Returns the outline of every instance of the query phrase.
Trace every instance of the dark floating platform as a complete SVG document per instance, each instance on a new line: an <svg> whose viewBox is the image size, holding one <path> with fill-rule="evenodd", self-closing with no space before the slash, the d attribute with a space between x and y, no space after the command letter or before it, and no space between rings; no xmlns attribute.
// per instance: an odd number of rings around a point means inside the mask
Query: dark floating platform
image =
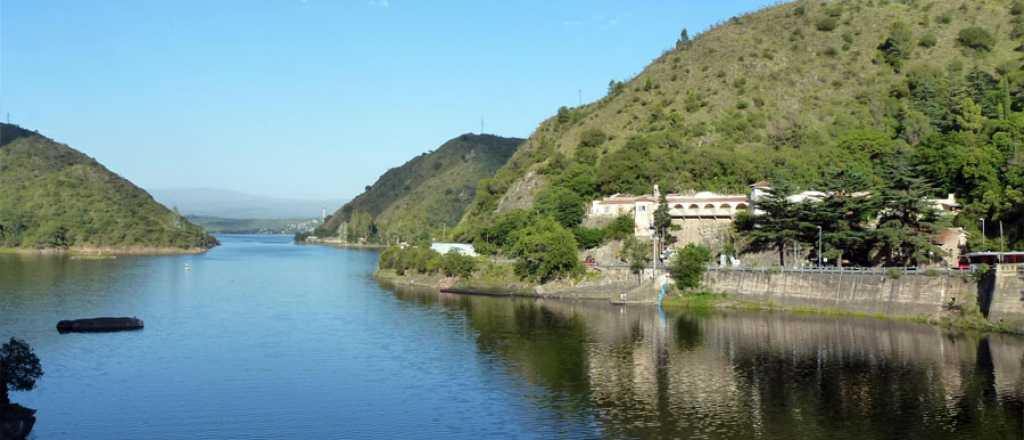
<svg viewBox="0 0 1024 440"><path fill-rule="evenodd" d="M58 333L83 332L109 332L138 330L143 329L144 325L142 320L132 317L103 317L97 318L70 320L62 320L57 325Z"/></svg>

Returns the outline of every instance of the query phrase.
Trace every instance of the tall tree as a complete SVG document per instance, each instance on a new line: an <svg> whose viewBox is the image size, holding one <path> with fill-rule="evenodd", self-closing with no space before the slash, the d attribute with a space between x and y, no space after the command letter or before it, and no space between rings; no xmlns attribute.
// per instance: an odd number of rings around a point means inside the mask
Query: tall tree
<svg viewBox="0 0 1024 440"><path fill-rule="evenodd" d="M868 178L862 174L842 170L830 172L823 186L828 193L819 202L808 205L806 210L810 215L810 222L821 227L822 257L832 259L838 266L842 266L844 259L850 259L854 264L863 265L869 264L869 246L871 231L867 226L877 213L875 199L866 191L869 187Z"/></svg>
<svg viewBox="0 0 1024 440"><path fill-rule="evenodd" d="M806 235L804 222L802 216L802 205L789 200L789 196L793 194L793 188L784 182L778 182L773 188L767 190L767 194L754 202L754 211L749 213L743 213L737 217L736 228L740 235L748 240L746 252L758 252L773 249L778 252L780 265L785 267L785 254L786 244L803 240Z"/></svg>
<svg viewBox="0 0 1024 440"><path fill-rule="evenodd" d="M936 224L938 220L938 213L928 200L932 193L932 188L926 180L916 175L908 164L907 160L902 159L892 162L885 171L885 183L880 190L878 196L879 210L878 225L873 232L872 240L877 263L888 266L915 266L932 260L942 255L943 251L933 243L936 233Z"/></svg>
<svg viewBox="0 0 1024 440"><path fill-rule="evenodd" d="M638 283L641 281L641 275L644 269L647 268L651 261L651 247L650 243L642 241L631 235L623 242L623 246L619 257L630 265L630 269L633 274L637 275Z"/></svg>
<svg viewBox="0 0 1024 440"><path fill-rule="evenodd" d="M653 216L655 233L660 242L663 246L669 244L673 237L671 236L670 232L672 225L672 218L669 209L667 199L665 194L661 194L658 207L655 211Z"/></svg>

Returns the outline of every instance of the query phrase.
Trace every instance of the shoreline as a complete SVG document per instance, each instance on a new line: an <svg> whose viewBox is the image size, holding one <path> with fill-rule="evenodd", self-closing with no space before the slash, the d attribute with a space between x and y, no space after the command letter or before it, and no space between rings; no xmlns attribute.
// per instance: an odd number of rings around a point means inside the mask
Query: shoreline
<svg viewBox="0 0 1024 440"><path fill-rule="evenodd" d="M386 245L376 244L368 244L350 243L332 240L318 240L314 241L305 240L301 241L295 241L296 244L303 245L318 245L338 248L347 249L383 249L387 247Z"/></svg>
<svg viewBox="0 0 1024 440"><path fill-rule="evenodd" d="M0 248L0 254L28 255L33 256L94 256L98 257L107 256L162 256L185 255L196 255L208 252L210 248L195 247L191 248L156 247L134 246L123 247L89 246L76 246L68 248Z"/></svg>
<svg viewBox="0 0 1024 440"><path fill-rule="evenodd" d="M442 275L414 274L400 276L390 270L378 270L373 272L372 278L379 282L397 287L431 289L439 293L443 290L448 290L452 294L480 296L509 297L564 300L569 301L600 301L609 302L610 296L591 283L584 281L574 285L561 282L540 285L527 282L517 282L499 285L493 282L483 282L479 279L466 279L447 277Z"/></svg>
<svg viewBox="0 0 1024 440"><path fill-rule="evenodd" d="M960 315L949 312L926 315L913 315L870 313L835 308L804 306L789 306L776 303L743 299L724 293L701 292L694 294L675 294L666 297L661 306L666 310L738 310L778 312L800 315L830 316L893 321L912 322L955 331L1020 335L1024 333L990 321L980 316ZM450 278L439 275L416 274L399 276L391 271L376 270L372 276L377 282L397 288L407 288L428 289L440 294L447 290L450 294L501 297L509 297L568 300L604 301L622 306L640 306L647 307L656 305L657 301L632 301L617 303L610 297L585 297L540 293L536 291L539 286L502 288L475 283L471 280Z"/></svg>
<svg viewBox="0 0 1024 440"><path fill-rule="evenodd" d="M803 306L788 306L772 302L754 301L737 298L726 293L700 292L666 297L662 307L668 310L744 310L788 313L796 315L806 315L829 316L908 322L913 322L950 330L1019 335L1024 334L1009 327L992 322L980 316L958 316L952 313L939 313L931 315L912 315L860 312L836 308Z"/></svg>

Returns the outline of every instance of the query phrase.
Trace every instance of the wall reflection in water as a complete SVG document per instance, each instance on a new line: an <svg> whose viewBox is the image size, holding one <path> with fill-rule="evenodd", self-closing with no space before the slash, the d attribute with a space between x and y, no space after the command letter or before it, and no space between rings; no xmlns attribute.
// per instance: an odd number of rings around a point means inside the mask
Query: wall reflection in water
<svg viewBox="0 0 1024 440"><path fill-rule="evenodd" d="M653 308L621 308L605 304L456 296L400 289L396 294L404 300L430 305L440 304L466 320L476 336L482 355L496 355L520 376L548 391L538 404L555 410L565 417L593 424L609 438L835 438L1024 439L1024 338L1004 335L961 335L914 323L760 312L663 313Z"/></svg>

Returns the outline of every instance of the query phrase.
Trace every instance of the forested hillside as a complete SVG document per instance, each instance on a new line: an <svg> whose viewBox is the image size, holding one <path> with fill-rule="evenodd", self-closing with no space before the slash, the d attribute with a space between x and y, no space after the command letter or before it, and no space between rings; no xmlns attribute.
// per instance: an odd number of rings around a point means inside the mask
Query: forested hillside
<svg viewBox="0 0 1024 440"><path fill-rule="evenodd" d="M464 134L445 143L434 151L422 154L400 166L389 170L364 192L335 212L314 234L320 237L337 237L350 241L386 241L395 239L410 240L430 236L456 224L462 216L467 205L474 199L479 180L492 176L512 155L523 140L489 135Z"/></svg>
<svg viewBox="0 0 1024 440"><path fill-rule="evenodd" d="M668 191L700 190L746 192L748 185L764 178L806 189L824 188L839 170L863 177L863 190L873 190L898 168L923 178L931 195L956 194L965 207L955 222L975 233L971 244L976 250L992 244L979 238L979 217L991 225L1003 221L1009 244L1021 243L1024 233L1024 165L1020 146L1024 139L1024 2L1007 0L795 1L733 18L693 38L684 31L672 47L631 80L610 82L606 98L577 108L563 107L541 124L505 166L480 190L457 230L459 238L501 246L503 239L493 234L510 220L500 214L543 204L573 206L604 194L649 192L655 182ZM998 237L998 229L989 227L989 238Z"/></svg>
<svg viewBox="0 0 1024 440"><path fill-rule="evenodd" d="M184 249L209 248L218 244L214 238L176 213L157 203L145 191L107 169L93 159L73 149L38 134L10 124L0 124L0 247L49 248L111 247L116 248L175 248Z"/></svg>

